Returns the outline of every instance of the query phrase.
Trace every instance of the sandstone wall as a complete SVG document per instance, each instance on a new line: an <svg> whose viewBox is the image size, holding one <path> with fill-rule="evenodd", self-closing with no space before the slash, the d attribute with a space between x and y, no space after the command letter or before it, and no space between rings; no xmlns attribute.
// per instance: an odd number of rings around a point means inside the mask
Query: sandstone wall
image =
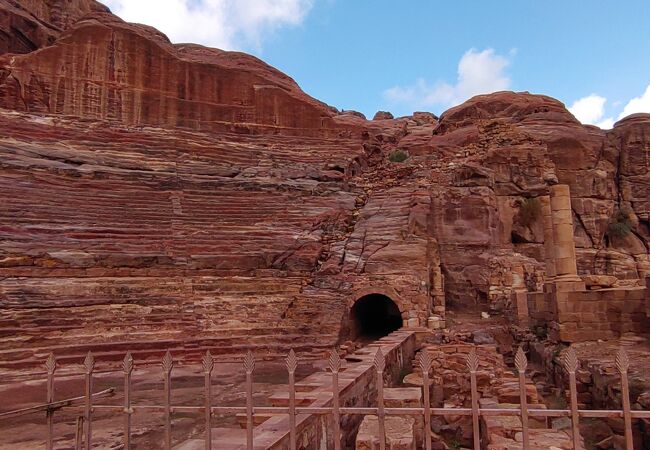
<svg viewBox="0 0 650 450"><path fill-rule="evenodd" d="M164 35L148 27L127 24L111 15L98 13L77 23L51 46L25 55L0 57L0 106L9 109L75 116L90 119L109 119L128 125L146 125L189 128L194 129L317 135L330 134L335 136L344 128L336 125L327 106L304 94L291 79L253 57L240 54L224 57L224 51L196 46L173 46Z"/></svg>
<svg viewBox="0 0 650 450"><path fill-rule="evenodd" d="M555 305L550 294L546 292L531 292L527 294L527 303L525 312L528 316L528 324L531 328L540 327L546 328L550 322L554 320L556 316Z"/></svg>
<svg viewBox="0 0 650 450"><path fill-rule="evenodd" d="M438 172L435 180L450 201L443 197L442 206L452 209L438 217L442 267L446 277L447 292L454 301L484 302L498 309L507 308L507 291L518 288L518 280L506 280L509 272L521 273L528 291L541 289L545 254L543 222L539 216L526 221L523 213L524 203L547 195L549 185L566 184L570 187L576 250L579 274L609 274L628 279L643 278L649 268L648 245L650 237L647 221L648 149L647 128L650 123L649 115L636 115L620 122L609 132L580 125L561 103L547 97L507 92L476 97L443 114L428 143L426 153L437 160L428 165ZM608 229L620 210L629 211L633 231L624 237L610 236Z"/></svg>
<svg viewBox="0 0 650 450"><path fill-rule="evenodd" d="M558 296L558 336L560 341L567 342L577 342L602 339L604 340L619 337L626 333L642 334L650 332L650 322L645 314L645 302L646 292L645 288L628 288L626 289L606 289L598 291L590 291L574 292Z"/></svg>
<svg viewBox="0 0 650 450"><path fill-rule="evenodd" d="M650 115L625 118L610 132L579 124L560 102L545 96L507 92L475 97L438 117L423 113L392 120L385 114L370 122L353 112L341 113L303 93L291 78L251 56L192 45L172 45L164 35L148 27L124 23L92 2L0 2L0 25L23 28L30 44L2 44L0 59L0 313L3 359L18 367L42 357L53 348L77 358L87 347L99 349L118 343L152 353L172 344L188 350L216 347L241 351L244 344L272 353L303 335L304 350L329 347L348 332L350 307L364 294L383 293L396 302L407 325L423 325L432 313L443 315L446 301L451 308L512 309L513 292L540 291L544 280L544 227L540 217L525 220L524 210L558 183L570 185L578 273L607 273L629 280L648 274ZM631 232L621 238L606 232L618 210L630 210ZM389 162L389 155L398 148L410 156L402 163ZM42 21L31 38L28 33L34 17Z"/></svg>
<svg viewBox="0 0 650 450"><path fill-rule="evenodd" d="M246 344L282 354L297 336L314 336L314 340L302 339L306 350L334 345L345 307L340 288L312 285L312 274L327 245L353 212L357 193L341 181L343 174L329 166L344 167L354 157L363 158L364 149L356 142L301 139L265 139L263 143L253 138L223 135L217 140L202 134L110 128L87 122L87 129L63 120L44 122L36 116L20 116L5 111L0 114L2 169L0 196L0 289L3 362L12 367L35 360L54 348L62 356L78 357L87 349L121 352L124 348L215 347L224 351Z"/></svg>
<svg viewBox="0 0 650 450"><path fill-rule="evenodd" d="M646 286L612 288L593 290L584 290L584 283L562 282L545 286L545 292L528 293L526 314L529 318L529 325L534 328L540 327L548 331L550 338L556 342L565 342L572 343L590 341L616 339L630 333L637 334L645 334L650 332L650 317L647 310L647 303L650 293Z"/></svg>
<svg viewBox="0 0 650 450"><path fill-rule="evenodd" d="M650 317L650 277L646 277L646 314L649 319Z"/></svg>
<svg viewBox="0 0 650 450"><path fill-rule="evenodd" d="M373 194L358 212L354 227L349 235L331 245L328 257L317 273L317 281L329 285L336 283L341 288L349 292L347 304L350 308L355 301L367 294L376 293L387 295L396 303L402 313L403 323L423 327L436 305L444 307L437 242L430 227L430 220L433 215L431 197L427 190L417 190L410 186L398 186ZM348 327L350 323L344 323L344 327Z"/></svg>
<svg viewBox="0 0 650 450"><path fill-rule="evenodd" d="M108 8L93 0L19 0L0 0L0 55L4 53L13 53L17 54L28 53L42 47L50 45L59 37L62 31L71 27L79 19L85 15L94 12L108 11Z"/></svg>
<svg viewBox="0 0 650 450"><path fill-rule="evenodd" d="M409 185L372 193L350 180L357 166L368 166L372 151L355 140L244 136L235 134L212 135L178 130L138 129L85 120L83 128L77 120L0 111L2 168L0 214L0 317L2 368L31 367L53 351L62 359L77 361L89 350L119 359L126 350L134 350L142 358L159 356L165 348L179 349L192 358L209 348L217 355L236 357L250 347L269 357L284 354L290 345L303 352L320 352L335 345L349 331L349 310L363 294L384 293L396 302L407 325L423 326L434 309L444 315L444 297L437 244L432 226L435 210L428 190Z"/></svg>

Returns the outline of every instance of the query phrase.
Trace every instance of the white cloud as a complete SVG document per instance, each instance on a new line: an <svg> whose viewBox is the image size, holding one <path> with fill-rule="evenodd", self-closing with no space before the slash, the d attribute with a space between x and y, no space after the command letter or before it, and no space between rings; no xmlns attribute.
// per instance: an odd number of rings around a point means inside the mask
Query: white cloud
<svg viewBox="0 0 650 450"><path fill-rule="evenodd" d="M612 117L608 117L594 124L595 125L602 129L612 129L615 123L615 121Z"/></svg>
<svg viewBox="0 0 650 450"><path fill-rule="evenodd" d="M619 120L631 114L637 113L641 112L650 113L650 85L648 85L645 91L641 96L633 98L628 102L619 116Z"/></svg>
<svg viewBox="0 0 650 450"><path fill-rule="evenodd" d="M313 0L104 0L112 11L126 21L141 23L153 26L166 34L173 43L190 42L230 50L242 49L251 46L257 49L261 49L262 37L283 26L295 26L301 24L313 5Z"/></svg>
<svg viewBox="0 0 650 450"><path fill-rule="evenodd" d="M605 117L605 106L607 102L606 98L596 94L592 94L575 101L568 109L581 123L595 125L602 129L611 129L615 122L614 117Z"/></svg>
<svg viewBox="0 0 650 450"><path fill-rule="evenodd" d="M631 99L625 106L615 121L614 116L605 117L605 106L607 102L606 98L596 94L592 94L577 100L573 103L569 110L581 123L595 125L603 129L611 129L616 121L634 113L645 112L650 113L650 85L648 85L645 91L641 96ZM620 106L623 102L617 101L613 103L614 107Z"/></svg>
<svg viewBox="0 0 650 450"><path fill-rule="evenodd" d="M576 101L569 107L569 111L581 122L585 124L595 124L601 120L605 113L605 105L607 101L606 98L595 94L591 94Z"/></svg>
<svg viewBox="0 0 650 450"><path fill-rule="evenodd" d="M494 49L487 49L480 52L475 49L470 49L462 57L458 65L458 77L455 84L440 82L429 84L425 79L419 79L411 86L395 86L384 91L383 95L386 100L392 103L402 103L407 104L414 108L430 107L440 105L447 107L461 103L475 95L510 89L511 81L505 71L510 63L510 58L495 53ZM509 55L514 57L514 49Z"/></svg>

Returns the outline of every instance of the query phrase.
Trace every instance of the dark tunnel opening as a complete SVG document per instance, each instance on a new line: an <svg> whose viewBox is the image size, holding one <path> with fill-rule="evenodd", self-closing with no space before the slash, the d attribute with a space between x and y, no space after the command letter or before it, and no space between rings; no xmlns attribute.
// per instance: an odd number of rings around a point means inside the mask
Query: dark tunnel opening
<svg viewBox="0 0 650 450"><path fill-rule="evenodd" d="M360 340L374 340L387 335L403 326L402 316L396 304L387 296L380 294L370 294L359 299L353 306L351 310L351 317L353 324L353 334L355 339Z"/></svg>

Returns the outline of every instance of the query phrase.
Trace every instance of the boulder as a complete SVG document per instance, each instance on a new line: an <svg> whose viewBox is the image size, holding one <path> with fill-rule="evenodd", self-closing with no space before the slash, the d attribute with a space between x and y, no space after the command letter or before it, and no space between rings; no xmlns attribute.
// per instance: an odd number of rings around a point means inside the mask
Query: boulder
<svg viewBox="0 0 650 450"><path fill-rule="evenodd" d="M385 111L379 111L377 112L376 112L373 118L373 120L387 120L394 119L394 115L389 112Z"/></svg>

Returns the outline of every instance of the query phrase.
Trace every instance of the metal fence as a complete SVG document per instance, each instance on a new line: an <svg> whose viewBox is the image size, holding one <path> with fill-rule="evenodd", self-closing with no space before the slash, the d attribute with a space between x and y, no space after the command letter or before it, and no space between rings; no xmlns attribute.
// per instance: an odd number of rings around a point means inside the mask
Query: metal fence
<svg viewBox="0 0 650 450"><path fill-rule="evenodd" d="M122 406L93 404L98 393L93 394L93 376L95 369L95 359L89 351L84 361L85 395L75 400L83 401L83 418L78 422L77 449L91 450L93 437L93 411L108 410L123 414L123 449L133 449L131 416L137 411L162 411L164 415L164 450L172 449L172 412L192 412L203 415L205 423L205 450L211 450L213 443L212 414L246 414L246 445L248 450L252 450L254 445L254 414L287 414L289 418L289 441L291 450L297 450L297 438L296 415L301 414L328 415L332 418L333 449L341 449L341 417L345 415L377 415L380 450L386 449L385 417L392 415L423 417L425 435L423 448L431 450L430 428L432 416L471 416L474 450L481 449L480 416L519 416L522 424L523 449L530 448L529 417L570 417L574 449L580 448L579 418L623 418L626 450L633 450L632 419L650 419L650 411L631 410L628 376L629 360L624 348L618 352L615 362L620 374L622 402L622 410L589 410L579 409L577 397L576 373L580 364L573 348L568 349L564 357L564 367L569 376L570 400L569 409L530 409L527 403L526 380L527 359L521 347L516 354L515 365L518 375L520 407L500 409L480 408L477 380L479 361L475 348L471 349L466 361L471 387L471 408L433 408L430 403L430 374L433 361L427 351L421 351L417 363L422 372L423 384L423 407L410 407L390 408L384 406L384 389L383 374L386 364L382 350L378 347L373 363L377 378L377 405L370 407L342 407L338 376L342 369L342 362L337 352L332 352L329 360L332 388L332 406L314 407L296 405L295 373L299 363L293 349L286 358L289 398L288 407L254 407L253 402L253 377L255 366L254 355L249 352L244 359L246 402L242 407L223 407L212 405L212 377L215 361L208 351L202 359L202 369L204 376L204 406L175 406L171 403L173 359L169 351L162 359L162 372L164 383L164 401L162 405L137 405L132 403L132 376L134 361L130 353L125 356L122 366L124 381L124 400ZM68 406L69 401L55 401L54 394L55 375L57 368L55 357L51 353L45 365L47 372L47 403L42 409L46 410L46 450L54 450L54 416L57 409Z"/></svg>

